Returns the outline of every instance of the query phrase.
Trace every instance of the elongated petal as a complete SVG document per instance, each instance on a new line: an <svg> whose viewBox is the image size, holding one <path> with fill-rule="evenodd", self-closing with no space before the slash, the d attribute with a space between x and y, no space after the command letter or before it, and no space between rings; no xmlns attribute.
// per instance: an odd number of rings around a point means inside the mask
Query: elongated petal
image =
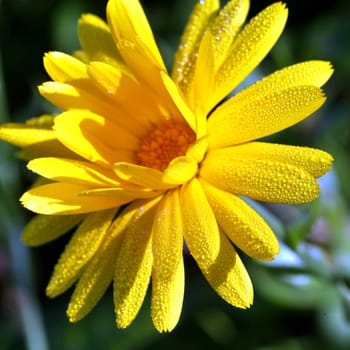
<svg viewBox="0 0 350 350"><path fill-rule="evenodd" d="M213 43L214 39L210 33L206 32L201 42L198 52L194 74L194 77L192 86L193 93L189 95L193 97L192 106L196 112L197 138L203 137L206 133L207 115L214 106L210 104L211 100L207 97L213 89L213 79L215 72L215 65L213 47Z"/></svg>
<svg viewBox="0 0 350 350"><path fill-rule="evenodd" d="M220 247L219 229L213 212L200 184L197 179L194 179L181 188L181 206L183 222L184 237L191 252L198 264L203 265L216 259L219 253Z"/></svg>
<svg viewBox="0 0 350 350"><path fill-rule="evenodd" d="M153 97L145 88L128 73L118 68L102 62L91 62L88 67L88 74L102 91L110 98L111 98L119 105L121 109L127 111L130 115L128 123L131 118L144 127L148 129L152 126L152 123L158 123L164 119L161 116L161 111ZM138 100L138 104L134 102Z"/></svg>
<svg viewBox="0 0 350 350"><path fill-rule="evenodd" d="M35 127L26 124L18 123L8 123L0 125L0 139L9 143L15 146L23 148L35 144L43 142L50 141L56 138L53 130Z"/></svg>
<svg viewBox="0 0 350 350"><path fill-rule="evenodd" d="M186 153L186 156L193 159L194 160L198 163L200 163L203 159L208 148L208 141L206 137L203 137L199 139L189 147Z"/></svg>
<svg viewBox="0 0 350 350"><path fill-rule="evenodd" d="M185 183L195 176L198 169L197 162L190 158L185 156L181 156L175 158L171 161L166 169L165 168L164 174L162 179L166 183L177 185L183 184Z"/></svg>
<svg viewBox="0 0 350 350"><path fill-rule="evenodd" d="M165 87L172 98L179 111L180 111L182 116L186 121L191 128L192 130L196 131L197 129L197 124L195 115L193 113L187 104L183 96L177 86L174 82L167 74L163 73L161 75ZM176 115L173 116L176 117Z"/></svg>
<svg viewBox="0 0 350 350"><path fill-rule="evenodd" d="M291 204L298 204L308 202L313 200L318 196L319 188L317 183L313 176L303 169L290 164L281 163L277 161L266 160L262 159L252 159L244 157L233 157L224 153L220 155L210 152L202 163L200 175L214 185L226 191L264 201Z"/></svg>
<svg viewBox="0 0 350 350"><path fill-rule="evenodd" d="M82 62L72 56L65 54L61 52L50 52L45 54L44 59L44 66L47 72L51 78L55 81L63 83L67 83L73 81L87 78L86 65Z"/></svg>
<svg viewBox="0 0 350 350"><path fill-rule="evenodd" d="M184 291L184 270L182 254L183 248L183 243L182 220L178 190L168 192L158 206L152 230L152 246L153 258L152 283L152 299L151 310L153 322L158 331L171 331L176 325L179 319L181 313Z"/></svg>
<svg viewBox="0 0 350 350"><path fill-rule="evenodd" d="M47 287L46 292L49 297L54 297L62 293L70 287L75 282L84 266L88 263L100 245L109 227L116 212L116 209L113 209L90 214L85 218L76 231L66 247L54 269L54 271L50 281Z"/></svg>
<svg viewBox="0 0 350 350"><path fill-rule="evenodd" d="M145 188L149 188L157 190L164 190L170 188L174 186L163 181L163 173L158 170L129 163L123 162L119 162L114 164L113 168L116 174L120 179Z"/></svg>
<svg viewBox="0 0 350 350"><path fill-rule="evenodd" d="M332 75L333 70L329 62L323 61L307 61L290 66L277 71L267 76L239 92L230 99L229 103L232 109L239 108L244 104L250 103L273 93L287 89L300 86L313 86L320 87L324 85Z"/></svg>
<svg viewBox="0 0 350 350"><path fill-rule="evenodd" d="M39 121L35 122L31 123L8 123L0 126L0 139L18 147L22 148L18 154L22 159L30 159L35 157L54 156L58 156L71 158L75 158L79 157L72 152L58 141L54 131L51 128L51 126L41 125ZM34 119L45 120L52 117L45 115Z"/></svg>
<svg viewBox="0 0 350 350"><path fill-rule="evenodd" d="M246 104L244 103L237 108L237 105L231 108L230 101L219 107L213 114L208 121L209 147L214 148L223 147L254 140L263 137L270 135L289 127L301 121L321 107L326 99L321 89L313 86L304 86L302 87L296 87L280 91L270 94Z"/></svg>
<svg viewBox="0 0 350 350"><path fill-rule="evenodd" d="M82 185L102 187L114 185L115 186L120 186L120 182L118 182L115 175L112 171L91 163L74 160L58 158L38 158L28 163L27 168L42 176L55 181L80 184Z"/></svg>
<svg viewBox="0 0 350 350"><path fill-rule="evenodd" d="M215 61L215 66L218 67L222 64L230 48L232 43L235 38L237 33L241 27L245 20L247 16L249 8L249 0L232 0L227 2L227 3L220 11L210 27L210 31L215 40L213 42L213 49Z"/></svg>
<svg viewBox="0 0 350 350"><path fill-rule="evenodd" d="M238 255L228 240L222 233L220 239L220 246L219 253L216 259L204 261L195 257L195 259L205 277L214 290L227 302L232 305L241 308L247 308L253 303L253 286L246 270Z"/></svg>
<svg viewBox="0 0 350 350"><path fill-rule="evenodd" d="M114 276L116 259L122 239L124 231L131 219L136 213L138 209L135 205L131 205L121 213L120 213L108 230L101 244L93 257L89 262L78 281L67 310L67 314L71 322L77 322L90 312L102 296L112 281Z"/></svg>
<svg viewBox="0 0 350 350"><path fill-rule="evenodd" d="M113 103L108 103L108 99L104 98L98 89L89 81L87 88L76 87L69 84L49 81L44 83L38 87L40 94L52 103L63 110L76 109L86 109L90 111L107 117L114 114L116 112L113 107Z"/></svg>
<svg viewBox="0 0 350 350"><path fill-rule="evenodd" d="M125 130L121 128L117 125L96 114L82 110L71 110L63 113L56 117L54 127L57 137L64 145L84 158L101 165L109 166L118 161L133 161L133 153L124 148L129 147L136 147L136 139ZM120 147L123 149L118 149Z"/></svg>
<svg viewBox="0 0 350 350"><path fill-rule="evenodd" d="M57 238L64 234L77 225L81 221L84 216L82 215L71 215L63 217L59 215L35 215L29 222L25 227L22 234L22 239L24 243L30 246L38 246L44 244Z"/></svg>
<svg viewBox="0 0 350 350"><path fill-rule="evenodd" d="M333 159L331 155L323 151L317 149L305 147L285 145L276 144L261 142L253 142L235 146L211 151L211 157L223 157L221 156L236 158L245 158L259 160L259 159L272 162L277 162L294 165L294 166L299 167L310 173L313 177L320 177L330 170Z"/></svg>
<svg viewBox="0 0 350 350"><path fill-rule="evenodd" d="M252 19L236 37L224 62L219 69L215 79L216 85L215 93L213 97L213 106L226 96L256 67L272 48L281 34L285 25L288 13L283 3L279 2L269 6Z"/></svg>
<svg viewBox="0 0 350 350"><path fill-rule="evenodd" d="M114 298L117 326L120 328L125 328L134 320L143 302L150 280L153 262L152 247L151 243L152 239L151 233L157 202L158 204L160 198L147 202L139 203L139 210L132 219L127 228L117 257L114 284Z"/></svg>
<svg viewBox="0 0 350 350"><path fill-rule="evenodd" d="M278 252L279 248L278 242L274 234L263 218L259 215L248 205L244 201L232 194L219 189L202 180L201 183L210 204L218 221L219 225L228 237L233 243L247 254L254 258L267 261L272 260Z"/></svg>
<svg viewBox="0 0 350 350"><path fill-rule="evenodd" d="M146 49L148 55L150 55L157 64L159 68L165 70L165 67L153 36L153 34L142 8L138 0L109 0L107 7L107 14L108 22L112 30L112 34L116 42L117 42L123 39L127 39L134 43L141 39L143 46L143 50Z"/></svg>
<svg viewBox="0 0 350 350"><path fill-rule="evenodd" d="M110 208L117 207L130 201L134 198L122 193L118 197L108 196L104 197L96 196L79 196L78 194L89 189L85 186L75 184L61 183L51 183L53 184L44 185L31 189L24 193L20 199L23 206L32 211L39 214L52 215L65 215L86 213Z"/></svg>
<svg viewBox="0 0 350 350"><path fill-rule="evenodd" d="M79 37L82 48L89 61L101 61L116 65L120 65L122 63L122 59L118 51L114 42L108 26L102 19L97 16L90 14L84 14L79 20Z"/></svg>
<svg viewBox="0 0 350 350"><path fill-rule="evenodd" d="M196 56L199 46L200 41L209 22L212 17L217 11L221 3L217 0L209 0L207 1L198 1L192 13L182 36L180 44L175 56L172 72L172 77L183 92L185 92L191 79L187 79L193 74L193 69L195 64Z"/></svg>

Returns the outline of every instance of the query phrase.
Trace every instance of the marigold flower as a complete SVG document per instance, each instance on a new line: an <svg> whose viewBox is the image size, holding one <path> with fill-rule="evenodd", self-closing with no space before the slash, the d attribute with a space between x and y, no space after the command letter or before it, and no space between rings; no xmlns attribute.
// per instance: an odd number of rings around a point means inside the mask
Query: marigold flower
<svg viewBox="0 0 350 350"><path fill-rule="evenodd" d="M284 145L255 141L298 123L321 107L326 99L321 87L333 73L330 64L322 61L308 61L279 70L242 90L220 104L266 56L281 34L287 18L285 5L277 1L254 17L243 27L249 7L249 0L231 0L220 10L218 0L202 0L197 3L187 25L176 55L171 76L167 71L142 8L137 0L109 0L107 7L107 23L92 14L83 15L78 23L82 50L73 56L58 52L48 52L44 58L44 66L52 81L43 83L39 88L41 95L64 111L54 118L45 116L23 124L6 124L0 130L1 138L22 148L20 154L30 160L28 168L46 179L46 183L31 188L21 198L22 205L38 214L24 229L23 240L33 246L53 240L77 225L76 231L56 265L47 289L48 296L55 297L76 284L67 312L69 319L74 322L85 316L96 304L113 280L117 327L125 328L134 320L143 302L150 280L152 285L151 312L153 322L158 331L170 331L176 326L181 312L184 290L183 240L209 283L224 300L236 307L247 308L253 303L253 288L247 272L234 248L236 246L253 258L269 261L278 253L278 241L266 222L239 196L244 196L263 201L294 204L310 202L318 196L319 188L316 179L330 169L332 157L325 152L310 148Z"/></svg>

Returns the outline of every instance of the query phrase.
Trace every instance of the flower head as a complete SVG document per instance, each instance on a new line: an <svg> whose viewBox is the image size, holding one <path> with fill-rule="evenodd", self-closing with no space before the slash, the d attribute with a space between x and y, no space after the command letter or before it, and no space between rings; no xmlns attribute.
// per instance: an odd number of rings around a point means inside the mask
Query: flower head
<svg viewBox="0 0 350 350"><path fill-rule="evenodd" d="M253 300L252 284L234 246L256 259L271 260L278 251L278 241L265 221L240 196L244 196L263 201L294 204L313 201L320 191L315 179L331 169L332 156L316 149L255 141L299 122L317 110L326 101L321 87L333 73L329 63L321 61L303 62L278 71L244 89L222 102L262 60L274 45L283 30L287 17L285 5L279 2L271 5L254 17L243 27L249 7L249 0L231 0L221 11L217 0L199 1L193 11L176 54L171 76L167 71L142 8L137 0L109 0L107 7L108 24L94 15L83 15L79 22L82 50L73 56L58 52L46 53L43 64L52 80L41 85L38 90L47 99L64 111L57 116L36 119L25 125L5 125L0 128L0 137L21 147L23 156L31 159L27 167L49 181L27 191L21 198L22 205L38 214L25 228L23 238L28 244L37 245L52 240L78 225L77 229L58 262L47 288L47 295L54 297L77 283L67 312L71 321L78 321L93 308L110 284L114 280L114 301L118 327L127 327L137 315L151 280L152 286L151 312L154 325L160 331L170 331L177 323L181 312L184 290L183 245L184 241L208 282L224 300L237 307L248 308Z"/></svg>

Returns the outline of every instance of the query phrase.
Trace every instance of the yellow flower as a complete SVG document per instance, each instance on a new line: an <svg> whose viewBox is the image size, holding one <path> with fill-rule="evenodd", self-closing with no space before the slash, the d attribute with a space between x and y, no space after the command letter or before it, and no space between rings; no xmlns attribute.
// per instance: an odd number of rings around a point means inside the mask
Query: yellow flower
<svg viewBox="0 0 350 350"><path fill-rule="evenodd" d="M67 311L70 320L74 322L85 316L96 304L113 280L117 327L126 328L138 314L151 280L152 285L151 312L153 322L158 331L171 331L177 323L181 312L184 290L183 240L209 283L224 300L237 307L248 308L253 300L252 284L234 246L254 258L269 261L278 253L278 241L267 224L240 196L244 196L263 201L294 204L309 202L318 197L319 189L316 179L330 169L332 156L316 149L254 141L296 124L318 109L326 100L321 87L333 73L330 64L322 61L303 62L278 71L242 90L220 104L264 58L280 36L287 18L286 6L279 2L271 5L249 21L243 28L249 5L249 0L231 0L219 11L219 0L202 0L197 3L186 28L176 55L171 76L167 71L142 8L137 0L109 0L107 7L108 24L94 15L83 15L78 23L82 50L73 56L58 52L47 53L44 58L45 68L52 80L41 85L38 90L46 98L64 111L55 118L43 117L24 124L10 124L0 127L0 137L22 148L21 156L31 159L27 167L47 180L44 184L31 188L21 198L22 205L38 214L25 228L23 240L30 245L39 245L51 240L79 225L57 264L46 293L53 298L77 283Z"/></svg>

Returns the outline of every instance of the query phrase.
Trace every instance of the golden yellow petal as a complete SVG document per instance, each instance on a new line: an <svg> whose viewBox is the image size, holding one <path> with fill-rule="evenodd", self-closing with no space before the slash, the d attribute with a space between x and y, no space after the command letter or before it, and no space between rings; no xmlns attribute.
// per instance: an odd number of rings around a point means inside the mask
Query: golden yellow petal
<svg viewBox="0 0 350 350"><path fill-rule="evenodd" d="M198 163L200 163L203 159L207 150L208 146L208 141L206 137L202 137L192 144L188 149L186 153L186 156L193 159L194 160Z"/></svg>
<svg viewBox="0 0 350 350"><path fill-rule="evenodd" d="M182 116L186 121L193 131L197 131L197 126L196 117L191 110L187 104L181 92L177 86L171 78L165 73L161 73L161 75L164 85L176 106L180 112ZM172 118L181 120L176 113Z"/></svg>
<svg viewBox="0 0 350 350"><path fill-rule="evenodd" d="M211 157L226 155L226 156L236 158L245 158L257 160L261 159L262 160L290 164L303 169L315 177L320 177L330 170L333 159L331 155L323 151L317 149L306 147L295 146L276 144L261 142L252 142L231 147L211 151Z"/></svg>
<svg viewBox="0 0 350 350"><path fill-rule="evenodd" d="M198 264L202 265L215 260L219 254L220 246L219 229L213 212L200 184L197 179L194 179L181 187L180 200L183 222L184 238L193 256Z"/></svg>
<svg viewBox="0 0 350 350"><path fill-rule="evenodd" d="M122 59L118 51L114 42L108 26L101 18L92 14L83 14L79 20L79 35L81 46L89 61L101 61L119 66L122 62Z"/></svg>
<svg viewBox="0 0 350 350"><path fill-rule="evenodd" d="M162 108L162 114L166 119L175 118L182 118L177 108L164 85L164 82L161 74L167 71L159 68L156 62L152 63L152 57L145 58L146 51L142 49L143 45L141 41L137 45L125 39L118 42L118 47L120 51L140 83L151 93Z"/></svg>
<svg viewBox="0 0 350 350"><path fill-rule="evenodd" d="M0 139L15 146L23 148L35 144L50 141L56 138L53 130L51 130L44 128L35 127L30 125L19 123L8 123L0 125Z"/></svg>
<svg viewBox="0 0 350 350"><path fill-rule="evenodd" d="M161 115L161 111L155 100L148 90L143 87L134 77L122 70L102 62L91 62L88 67L88 74L105 94L119 105L121 109L127 111L130 116L128 118L128 122L135 124L134 120L148 130L155 124L164 120ZM134 102L138 100L138 104ZM134 128L136 126L130 126Z"/></svg>
<svg viewBox="0 0 350 350"><path fill-rule="evenodd" d="M208 133L209 149L229 146L250 141L276 133L297 123L304 119L321 107L326 99L323 92L320 88L312 86L302 86L274 92L250 103L237 104L231 108L230 100L225 103L215 110L208 121Z"/></svg>
<svg viewBox="0 0 350 350"><path fill-rule="evenodd" d="M113 168L117 176L121 179L135 185L156 190L165 190L174 187L174 185L168 184L163 181L163 173L156 169L141 166L134 164L123 162L119 162L114 164Z"/></svg>
<svg viewBox="0 0 350 350"><path fill-rule="evenodd" d="M139 202L139 209L130 222L124 234L124 237L117 256L114 284L114 300L117 326L120 328L125 328L134 320L143 302L150 280L153 262L152 247L152 237L151 232L155 214L156 206L161 198L157 198L147 202Z"/></svg>
<svg viewBox="0 0 350 350"><path fill-rule="evenodd" d="M103 187L110 186L120 186L120 183L117 179L114 173L110 170L91 163L74 160L59 158L37 158L28 163L27 168L42 176L55 181L79 184L89 186Z"/></svg>
<svg viewBox="0 0 350 350"><path fill-rule="evenodd" d="M227 3L220 11L210 27L210 31L214 39L213 44L213 48L215 60L215 67L218 68L222 64L224 59L225 59L233 41L242 25L244 23L248 13L249 7L249 0L232 0L227 2Z"/></svg>
<svg viewBox="0 0 350 350"><path fill-rule="evenodd" d="M244 308L249 308L253 301L253 287L248 274L240 258L228 240L222 233L220 236L220 246L219 253L216 259L204 261L200 259L195 258L204 276L215 291L227 302L235 307Z"/></svg>
<svg viewBox="0 0 350 350"><path fill-rule="evenodd" d="M250 256L256 259L267 261L273 260L274 256L278 253L279 249L278 241L270 228L260 215L259 215L248 205L240 198L230 193L223 191L218 188L211 185L207 182L201 179L201 184L204 190L208 200L213 210L218 223L221 228L232 242L243 251Z"/></svg>
<svg viewBox="0 0 350 350"><path fill-rule="evenodd" d="M138 186L129 185L124 184L119 188L115 187L109 188L89 189L83 191L77 194L83 196L126 196L132 198L136 198L140 199L145 198L152 198L160 194L160 191L154 191L150 189L137 187Z"/></svg>
<svg viewBox="0 0 350 350"><path fill-rule="evenodd" d="M61 256L58 262L55 266L54 271L46 290L46 294L50 297L54 297L62 293L70 287L75 281L79 277L80 273L84 267L94 255L101 243L116 213L116 209L112 209L90 214L84 219L75 232L72 237Z"/></svg>
<svg viewBox="0 0 350 350"><path fill-rule="evenodd" d="M57 238L64 234L77 225L81 220L85 216L81 215L70 215L66 216L54 215L35 215L29 222L25 227L22 234L22 241L26 244L30 246L38 246L44 244Z"/></svg>
<svg viewBox="0 0 350 350"><path fill-rule="evenodd" d="M100 165L110 167L114 163L118 161L134 161L135 156L132 150L137 148L138 139L133 135L113 122L93 113L83 110L72 110L63 113L56 117L54 127L58 140L71 150L82 157Z"/></svg>
<svg viewBox="0 0 350 350"><path fill-rule="evenodd" d="M214 106L210 104L211 102L209 96L213 90L213 79L215 72L215 67L213 47L213 43L214 39L210 33L206 32L201 42L198 52L197 61L196 59L193 81L191 88L193 92L189 91L189 98L192 98L191 104L196 113L197 135L197 139L205 135L206 135L207 116L208 114Z"/></svg>
<svg viewBox="0 0 350 350"><path fill-rule="evenodd" d="M196 175L198 168L197 162L190 158L185 156L181 156L173 159L164 171L162 179L164 182L173 185L178 185L183 184L187 182Z"/></svg>
<svg viewBox="0 0 350 350"><path fill-rule="evenodd" d="M86 71L86 65L79 60L71 56L61 52L50 52L45 54L44 59L44 66L47 72L52 79L58 82L67 83L75 80L84 79L88 78Z"/></svg>
<svg viewBox="0 0 350 350"><path fill-rule="evenodd" d="M202 163L200 171L200 175L210 183L226 191L264 201L291 204L300 204L314 200L319 195L319 187L313 176L302 168L289 164L282 163L272 160L258 159L232 156L224 150L220 155L218 152L209 152Z"/></svg>
<svg viewBox="0 0 350 350"><path fill-rule="evenodd" d="M136 51L142 53L146 65L154 66L158 68L158 70L166 70L166 69L155 41L153 35L153 34L142 8L138 0L109 0L107 7L107 19L115 42L119 44L121 42L126 39L136 46ZM120 52L130 68L135 68L134 63L129 61L129 57L124 55L123 51ZM144 77L148 74L146 72L137 71Z"/></svg>
<svg viewBox="0 0 350 350"><path fill-rule="evenodd" d="M92 112L106 116L114 115L115 111L111 102L109 104L107 99L103 97L101 93L93 86L91 82L89 87L85 89L67 84L53 81L48 81L39 86L38 87L40 94L52 103L61 109L66 110L73 109L86 109Z"/></svg>
<svg viewBox="0 0 350 350"><path fill-rule="evenodd" d="M134 199L126 194L122 193L117 197L109 196L102 197L98 196L79 196L78 194L87 190L87 187L75 184L61 183L53 183L33 188L24 193L20 199L23 206L32 211L39 214L52 215L66 215L86 213L117 207Z"/></svg>
<svg viewBox="0 0 350 350"><path fill-rule="evenodd" d="M233 42L226 56L226 59L219 69L215 79L215 92L212 98L212 105L216 104L226 96L256 67L272 48L281 34L286 23L288 12L283 3L279 2L269 6L252 19L250 21L237 36Z"/></svg>
<svg viewBox="0 0 350 350"><path fill-rule="evenodd" d="M114 276L116 259L123 236L123 233L128 224L139 208L132 205L129 206L121 213L117 217L109 228L102 242L93 257L89 262L83 272L76 286L67 310L67 314L71 322L77 322L89 313L102 296L112 281Z"/></svg>
<svg viewBox="0 0 350 350"><path fill-rule="evenodd" d="M193 75L193 70L196 59L196 55L198 51L200 41L208 24L213 16L218 10L221 2L217 0L207 0L205 1L198 1L192 13L182 36L181 41L175 56L172 72L172 78L184 93L185 93L192 79L188 79Z"/></svg>
<svg viewBox="0 0 350 350"><path fill-rule="evenodd" d="M321 61L308 61L289 66L277 71L265 77L239 92L231 98L229 103L232 109L239 108L244 104L252 103L254 101L276 92L295 87L306 86L310 85L313 86L320 87L326 83L333 73L333 69L329 62Z"/></svg>
<svg viewBox="0 0 350 350"><path fill-rule="evenodd" d="M27 160L37 157L52 156L58 156L72 158L77 158L77 156L58 141L54 132L51 127L52 116L44 115L40 117L31 119L25 123L8 123L0 126L0 139L13 145L22 148L16 155Z"/></svg>
<svg viewBox="0 0 350 350"><path fill-rule="evenodd" d="M182 254L183 248L183 235L181 211L178 190L169 191L158 205L152 230L152 243L153 259L152 282L152 298L151 311L153 323L158 331L171 331L176 325L179 319L181 313L184 291L184 270Z"/></svg>

